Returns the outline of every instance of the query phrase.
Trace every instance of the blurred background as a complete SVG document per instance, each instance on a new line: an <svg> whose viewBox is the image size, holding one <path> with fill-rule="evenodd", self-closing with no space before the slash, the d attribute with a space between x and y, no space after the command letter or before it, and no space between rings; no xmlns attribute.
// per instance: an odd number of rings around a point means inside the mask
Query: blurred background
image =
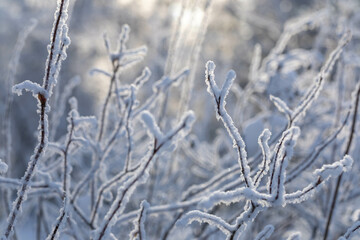
<svg viewBox="0 0 360 240"><path fill-rule="evenodd" d="M119 78L124 82L130 82L139 75L143 66L148 66L153 73L149 85L164 75L173 75L185 68L190 68L193 84L191 88L196 94L189 98L192 108L205 107L204 102L208 101L204 80L204 68L206 61L213 60L217 65L217 75L224 76L229 69L234 69L238 75L237 80L241 86L247 83L249 68L256 44L261 44L262 56L266 56L274 46L282 31L286 21L301 14L315 11L329 5L331 1L319 1L256 0L252 1L240 0L193 1L169 0L70 0L70 35L72 43L68 51L68 57L63 65L58 88L60 93L70 79L79 75L82 80L81 85L75 89L74 93L79 99L79 107L81 114L87 115L92 114L96 115L108 88L109 80L100 75L89 75L90 69L97 68L111 71L111 66L102 37L106 33L115 50L117 38L123 24L128 24L131 28L129 47L148 46L148 54L140 65L127 71ZM47 51L56 1L30 0L0 0L0 102L0 112L3 117L7 89L6 79L9 63L13 53L17 37L31 19L37 19L38 24L28 37L21 55L15 78L15 84L27 79L40 83L42 82ZM13 139L17 144L13 146L15 158L19 164L15 176L21 176L24 170L25 164L33 150L37 125L36 102L29 93L19 97L15 97L11 115ZM311 34L295 36L291 45L311 45ZM202 120L212 108L204 108L207 110L198 112L197 117ZM64 115L59 128L65 130L65 116ZM178 107L169 107L168 111L176 114ZM205 134L203 138L210 137Z"/></svg>

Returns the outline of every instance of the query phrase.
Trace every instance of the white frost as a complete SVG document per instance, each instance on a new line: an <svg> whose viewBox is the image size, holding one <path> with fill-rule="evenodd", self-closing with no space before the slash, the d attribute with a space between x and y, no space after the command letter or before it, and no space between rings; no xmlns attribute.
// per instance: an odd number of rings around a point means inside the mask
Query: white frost
<svg viewBox="0 0 360 240"><path fill-rule="evenodd" d="M270 99L274 104L280 112L282 112L286 114L289 119L293 113L292 111L283 100L279 98L272 95L271 94Z"/></svg>
<svg viewBox="0 0 360 240"><path fill-rule="evenodd" d="M31 92L35 98L40 93L45 97L47 98L48 95L46 90L41 86L37 83L33 82L29 80L25 80L24 82L17 84L13 86L12 91L18 95L18 96L22 95L22 92L23 90Z"/></svg>
<svg viewBox="0 0 360 240"><path fill-rule="evenodd" d="M353 159L348 155L347 155L340 161L336 162L332 164L323 165L321 169L317 169L314 173L316 176L320 177L325 180L326 179L332 176L337 176L341 174L342 172L346 172L350 170L353 162Z"/></svg>
<svg viewBox="0 0 360 240"><path fill-rule="evenodd" d="M2 162L1 158L0 161L0 174L5 174L6 173L8 169L8 165L6 163Z"/></svg>
<svg viewBox="0 0 360 240"><path fill-rule="evenodd" d="M262 231L258 234L254 240L265 240L269 238L270 238L271 235L274 231L274 226L272 225L266 225Z"/></svg>
<svg viewBox="0 0 360 240"><path fill-rule="evenodd" d="M147 128L149 132L154 138L158 140L162 140L164 135L163 134L158 126L154 117L150 112L146 111L145 111L141 113L141 118L144 124Z"/></svg>

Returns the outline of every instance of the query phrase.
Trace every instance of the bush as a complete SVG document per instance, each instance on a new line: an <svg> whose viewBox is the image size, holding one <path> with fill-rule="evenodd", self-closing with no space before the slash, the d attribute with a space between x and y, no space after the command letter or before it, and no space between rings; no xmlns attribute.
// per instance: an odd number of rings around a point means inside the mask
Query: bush
<svg viewBox="0 0 360 240"><path fill-rule="evenodd" d="M169 42L166 62L149 48L155 45L150 42L149 46L130 47L130 26L123 23L115 49L105 33L103 40L107 54L108 68L93 68L89 74L109 82L102 103L94 116L80 113L80 105L85 107L90 94L85 96L84 83L78 75L66 81L68 72L60 74L63 61L67 58L65 69L71 69L72 61L71 55L83 57L86 64L91 62L91 54L71 51L71 42L79 48L87 45L85 38L75 37L70 42L69 31L69 16L82 19L75 4L69 6L69 0L58 0L54 18L42 85L28 79L15 85L16 73L21 65L21 52L39 21L32 20L20 33L9 65L4 100L1 104L2 122L0 171L1 201L0 218L2 239L204 239L356 239L359 235L360 222L358 204L360 193L358 186L360 137L358 116L360 95L358 43L359 4L355 1L338 1L288 20L280 32L278 23L267 18L259 0L248 3L224 3L223 9L210 1L183 1ZM209 20L225 12L240 18L241 38L249 40L232 53L219 53L213 40L224 25ZM21 126L33 123L32 110L27 101L14 99L12 92L20 95L25 91L31 92L37 103L38 124L36 145L21 178L17 176L22 168L18 158L26 158L29 147L24 140ZM197 76L196 69L201 68L201 56L209 53L213 55L221 70L236 60L249 68L248 74L237 77L235 71L230 70L223 81L215 77L215 62L207 61L205 65L205 78ZM298 12L295 3L281 0L280 9L270 9L286 19ZM100 6L90 1L78 4L91 14ZM148 50L153 61L150 68L142 66ZM26 107L26 118L21 118L17 108ZM159 2L157 8L159 12L166 4ZM101 87L92 86L93 90L103 93ZM158 35L152 34L152 41L160 40ZM267 44L269 39L278 39L272 44ZM72 96L78 87L82 92ZM231 42L226 51L237 43ZM2 5L11 9L12 3ZM91 112L92 107L87 106L86 112ZM162 75L156 82L152 78ZM143 28L136 26L139 34Z"/></svg>

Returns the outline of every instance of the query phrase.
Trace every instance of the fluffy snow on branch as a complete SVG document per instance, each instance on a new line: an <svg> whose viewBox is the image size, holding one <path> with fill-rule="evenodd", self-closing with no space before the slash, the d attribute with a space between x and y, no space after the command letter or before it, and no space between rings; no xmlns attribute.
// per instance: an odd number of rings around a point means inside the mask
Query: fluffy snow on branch
<svg viewBox="0 0 360 240"><path fill-rule="evenodd" d="M61 60L65 60L67 57L66 51L67 47L71 44L71 40L69 36L68 35L69 28L68 27L65 23L62 27L61 42L63 46L62 45L61 52L60 51L59 55L61 58Z"/></svg>
<svg viewBox="0 0 360 240"><path fill-rule="evenodd" d="M269 198L269 195L257 192L256 190L250 188L244 187L243 188L239 188L235 190L225 192L221 191L217 191L213 193L208 197L201 201L199 204L200 207L206 209L210 209L215 206L220 204L224 204L228 205L232 203L240 202L242 200L250 200L253 202L259 203L261 205L266 206Z"/></svg>
<svg viewBox="0 0 360 240"><path fill-rule="evenodd" d="M262 231L258 234L254 240L265 240L269 238L270 238L271 235L274 231L274 226L272 225L266 225Z"/></svg>
<svg viewBox="0 0 360 240"><path fill-rule="evenodd" d="M38 94L42 94L43 96L47 98L48 96L47 91L41 86L37 83L33 82L29 80L25 80L24 82L17 84L14 87L13 85L12 91L18 95L18 96L22 95L23 90L27 91L32 92L33 96L37 98L38 96Z"/></svg>
<svg viewBox="0 0 360 240"><path fill-rule="evenodd" d="M270 165L271 161L271 157L270 148L268 144L268 142L271 136L271 134L270 130L266 129L264 129L258 139L258 143L261 149L263 157L263 160L261 164L261 167L255 176L254 180L254 184L256 188L260 183L262 178L266 175L269 170Z"/></svg>
<svg viewBox="0 0 360 240"><path fill-rule="evenodd" d="M328 179L330 177L335 177L340 175L341 173L349 171L351 168L353 163L353 159L349 155L345 155L343 159L339 161L332 164L329 164L323 165L321 169L319 169L315 170L314 174L324 180Z"/></svg>
<svg viewBox="0 0 360 240"><path fill-rule="evenodd" d="M5 174L6 173L8 169L8 165L5 163L0 159L0 174Z"/></svg>
<svg viewBox="0 0 360 240"><path fill-rule="evenodd" d="M153 115L148 111L144 111L141 115L141 118L144 124L147 128L149 133L156 139L158 140L162 140L164 136L164 135L161 131Z"/></svg>
<svg viewBox="0 0 360 240"><path fill-rule="evenodd" d="M323 165L321 169L314 170L314 175L318 177L314 181L304 188L293 193L287 194L285 195L285 199L287 203L298 203L302 202L306 200L314 194L319 187L321 183L325 182L327 180L331 177L336 177L345 172L350 171L353 161L353 159L349 155L345 155L343 159L332 164Z"/></svg>

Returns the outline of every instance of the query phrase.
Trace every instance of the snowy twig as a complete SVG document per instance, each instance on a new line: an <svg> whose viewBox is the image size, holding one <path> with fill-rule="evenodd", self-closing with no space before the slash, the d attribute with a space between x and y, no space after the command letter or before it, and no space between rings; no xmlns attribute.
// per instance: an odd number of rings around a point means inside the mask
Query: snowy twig
<svg viewBox="0 0 360 240"><path fill-rule="evenodd" d="M63 60L67 57L65 51L70 42L70 41L67 35L67 28L66 24L69 1L67 0L60 0L58 3L58 7L55 13L55 19L51 36L50 49L45 71L45 75L42 87L34 83L27 81L14 88L20 90L24 88L31 91L37 95L39 101L38 105L40 114L39 129L38 143L28 165L27 169L22 180L22 185L18 192L17 198L14 202L13 207L8 218L8 223L4 235L0 238L4 239L8 239L11 234L24 201L29 188L28 189L29 183L33 175L38 161L45 151L48 140L48 118L47 114L49 110L48 99L51 95L52 91L52 87L56 84L56 78L60 68L60 62L55 62L56 57L59 56L59 59ZM59 52L59 46L64 43L64 48Z"/></svg>

